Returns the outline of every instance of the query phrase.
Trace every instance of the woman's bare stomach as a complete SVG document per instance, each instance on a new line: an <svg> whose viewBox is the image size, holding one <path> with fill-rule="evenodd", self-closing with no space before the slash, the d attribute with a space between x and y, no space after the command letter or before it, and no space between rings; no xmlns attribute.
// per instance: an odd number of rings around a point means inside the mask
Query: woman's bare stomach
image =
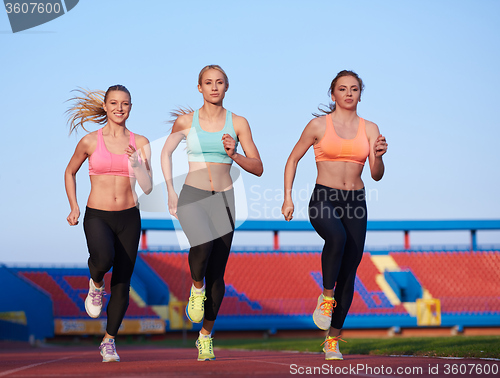
<svg viewBox="0 0 500 378"><path fill-rule="evenodd" d="M318 175L317 178L316 183L322 185L333 188L345 190L358 190L363 188L364 184L361 178L361 174L363 169L363 165L347 162L338 162L324 161L322 162L317 162Z"/></svg>
<svg viewBox="0 0 500 378"><path fill-rule="evenodd" d="M137 206L137 196L134 189L136 180L128 177L107 175L95 175L91 177L91 191L86 205L91 208L108 211L119 211L128 209Z"/></svg>
<svg viewBox="0 0 500 378"><path fill-rule="evenodd" d="M199 189L210 191L218 191L216 192L226 191L232 188L232 183L233 183L230 172L231 168L231 164L217 163L212 163L190 162L189 165L189 172L184 183Z"/></svg>

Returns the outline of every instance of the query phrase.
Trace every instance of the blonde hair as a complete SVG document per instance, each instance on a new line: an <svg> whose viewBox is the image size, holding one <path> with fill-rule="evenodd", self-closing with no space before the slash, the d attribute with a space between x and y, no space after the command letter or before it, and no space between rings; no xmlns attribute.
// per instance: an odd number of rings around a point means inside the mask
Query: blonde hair
<svg viewBox="0 0 500 378"><path fill-rule="evenodd" d="M184 107L178 106L177 108L170 112L171 119L165 122L168 124L174 124L178 117L192 113L194 110L190 107ZM219 71L223 74L226 86L226 92L229 86L229 81L227 75L223 69L218 65L207 65L201 69L198 79L198 84L201 85L202 81L203 74L210 69L214 69Z"/></svg>
<svg viewBox="0 0 500 378"><path fill-rule="evenodd" d="M195 111L190 107L184 107L178 106L177 108L170 112L171 119L165 122L173 125L179 116L186 115L191 113Z"/></svg>
<svg viewBox="0 0 500 378"><path fill-rule="evenodd" d="M227 75L223 69L218 65L207 65L200 71L198 80L198 84L201 85L202 79L203 74L207 71L211 69L214 69L219 71L223 74L226 86L226 92L228 89L229 85L229 81Z"/></svg>
<svg viewBox="0 0 500 378"><path fill-rule="evenodd" d="M174 124L178 117L192 113L194 110L190 107L184 107L178 106L177 108L170 112L171 119L165 122L169 124ZM198 84L201 85L202 81L203 74L210 69L214 69L219 71L223 74L226 86L226 92L229 86L229 81L227 75L223 69L218 65L207 65L201 69L198 79Z"/></svg>
<svg viewBox="0 0 500 378"><path fill-rule="evenodd" d="M122 85L115 85L108 88L109 89L105 92L101 90L91 91L80 88L73 91L80 94L68 100L74 104L65 112L68 116L68 123L70 127L70 134L75 131L80 127L87 132L90 132L85 128L84 123L89 122L100 124L105 124L107 121L107 115L102 104L106 102L108 95L111 91L122 91L127 93L131 99L130 93L126 87Z"/></svg>

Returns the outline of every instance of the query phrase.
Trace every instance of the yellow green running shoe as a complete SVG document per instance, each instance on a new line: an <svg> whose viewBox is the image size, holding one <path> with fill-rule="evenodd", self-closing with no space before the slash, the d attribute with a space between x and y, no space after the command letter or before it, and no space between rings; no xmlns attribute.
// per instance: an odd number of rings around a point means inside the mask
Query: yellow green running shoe
<svg viewBox="0 0 500 378"><path fill-rule="evenodd" d="M186 307L185 311L187 316L190 321L194 323L199 323L203 321L204 315L204 303L206 299L205 293L205 289L198 293L192 286L190 293L189 301Z"/></svg>
<svg viewBox="0 0 500 378"><path fill-rule="evenodd" d="M212 361L216 359L213 350L213 341L212 343L213 338L209 337L202 337L200 336L197 340L195 345L197 346L198 350L198 361Z"/></svg>

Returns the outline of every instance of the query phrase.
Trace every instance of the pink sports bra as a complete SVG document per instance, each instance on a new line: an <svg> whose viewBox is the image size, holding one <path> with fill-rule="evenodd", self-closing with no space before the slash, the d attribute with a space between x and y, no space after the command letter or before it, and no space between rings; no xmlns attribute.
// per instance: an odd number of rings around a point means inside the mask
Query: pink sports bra
<svg viewBox="0 0 500 378"><path fill-rule="evenodd" d="M95 150L89 158L89 175L110 175L131 177L135 177L133 170L130 164L128 155L126 153L122 154L115 154L108 151L104 142L102 134L102 129L98 129L97 145ZM134 133L130 132L129 144L136 148ZM141 160L139 155L139 161Z"/></svg>

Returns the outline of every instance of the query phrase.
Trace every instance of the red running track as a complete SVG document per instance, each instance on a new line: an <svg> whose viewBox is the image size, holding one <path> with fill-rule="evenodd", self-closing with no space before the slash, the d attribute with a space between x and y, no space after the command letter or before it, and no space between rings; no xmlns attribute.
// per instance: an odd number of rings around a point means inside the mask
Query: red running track
<svg viewBox="0 0 500 378"><path fill-rule="evenodd" d="M374 378L393 377L448 377L452 376L473 377L494 377L500 368L500 361L473 359L442 359L438 358L353 355L346 355L344 361L325 361L323 354L262 351L248 351L215 349L217 361L207 362L196 361L197 350L193 348L181 349L177 348L124 346L118 349L122 362L116 363L102 363L97 347L66 347L14 348L9 350L5 349L0 350L0 377L147 377L255 377L327 376L348 377L353 376ZM460 369L467 368L466 374L460 374ZM476 370L469 371L474 365ZM477 374L480 367L482 374Z"/></svg>

